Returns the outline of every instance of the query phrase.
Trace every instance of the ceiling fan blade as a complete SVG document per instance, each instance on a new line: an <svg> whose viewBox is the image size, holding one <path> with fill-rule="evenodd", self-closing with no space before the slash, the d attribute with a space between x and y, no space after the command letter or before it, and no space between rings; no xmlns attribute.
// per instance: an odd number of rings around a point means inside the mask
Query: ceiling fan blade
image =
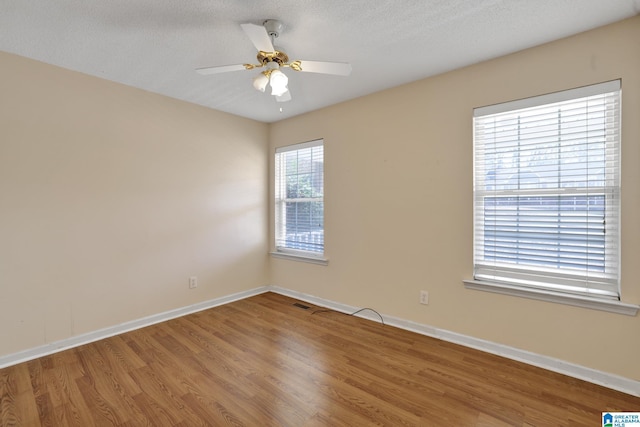
<svg viewBox="0 0 640 427"><path fill-rule="evenodd" d="M211 67L199 68L194 71L202 75L208 75L228 72L235 71L245 70L246 69L245 65L239 64L235 65L217 66Z"/></svg>
<svg viewBox="0 0 640 427"><path fill-rule="evenodd" d="M328 74L338 75L343 76L347 76L351 73L352 69L351 65L347 63L330 62L316 61L301 60L295 62L299 63L299 71L308 72Z"/></svg>
<svg viewBox="0 0 640 427"><path fill-rule="evenodd" d="M271 39L264 26L247 23L241 25L242 29L251 41L258 51L271 52L275 52Z"/></svg>
<svg viewBox="0 0 640 427"><path fill-rule="evenodd" d="M287 102L291 100L291 94L289 90L288 89L285 93L279 96L276 96L276 101L279 102Z"/></svg>

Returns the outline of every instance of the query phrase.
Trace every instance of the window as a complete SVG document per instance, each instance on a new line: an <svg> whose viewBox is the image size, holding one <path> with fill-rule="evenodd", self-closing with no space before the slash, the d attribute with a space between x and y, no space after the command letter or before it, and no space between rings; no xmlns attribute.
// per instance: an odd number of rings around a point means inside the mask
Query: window
<svg viewBox="0 0 640 427"><path fill-rule="evenodd" d="M482 108L474 109L474 280L542 291L619 300L619 245L620 84L618 80L595 85Z"/></svg>
<svg viewBox="0 0 640 427"><path fill-rule="evenodd" d="M309 142L278 148L275 155L275 244L278 252L287 252L303 256L319 257L324 253L324 168L323 139Z"/></svg>

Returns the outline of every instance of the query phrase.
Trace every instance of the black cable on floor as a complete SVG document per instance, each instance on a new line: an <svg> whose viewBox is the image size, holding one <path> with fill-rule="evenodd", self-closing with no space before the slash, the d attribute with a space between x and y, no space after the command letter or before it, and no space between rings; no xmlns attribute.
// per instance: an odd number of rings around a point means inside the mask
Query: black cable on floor
<svg viewBox="0 0 640 427"><path fill-rule="evenodd" d="M386 325L385 324L384 320L381 314L375 310L371 308L363 308L351 313L344 313L339 311L328 309L322 309L313 311L311 314L313 314L325 312L335 312L351 316L353 316L363 311L368 310L372 311L378 315L380 317L382 325Z"/></svg>

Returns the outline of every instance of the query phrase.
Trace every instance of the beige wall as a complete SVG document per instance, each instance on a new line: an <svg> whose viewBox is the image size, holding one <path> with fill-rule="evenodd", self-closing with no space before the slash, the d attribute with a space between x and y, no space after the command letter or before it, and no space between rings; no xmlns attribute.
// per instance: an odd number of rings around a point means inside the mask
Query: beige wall
<svg viewBox="0 0 640 427"><path fill-rule="evenodd" d="M267 156L268 125L218 112L0 52L0 356L158 313L264 285L268 274ZM188 276L198 276L199 288L188 290Z"/></svg>
<svg viewBox="0 0 640 427"><path fill-rule="evenodd" d="M464 289L462 280L472 278L472 108L619 78L623 81L622 237L622 295L625 302L640 304L640 64L640 16L601 29L379 93L274 124L270 127L271 153L275 147L318 138L325 138L325 222L326 254L329 259L328 267L278 259L271 260L271 284L360 307L371 307L383 313L556 358L640 381L640 318ZM420 305L417 300L421 288L430 291L430 305Z"/></svg>

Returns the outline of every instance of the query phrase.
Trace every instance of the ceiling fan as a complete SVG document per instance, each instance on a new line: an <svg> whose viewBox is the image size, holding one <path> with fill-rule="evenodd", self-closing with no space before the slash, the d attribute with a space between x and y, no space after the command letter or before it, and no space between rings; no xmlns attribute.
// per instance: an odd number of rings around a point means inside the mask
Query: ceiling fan
<svg viewBox="0 0 640 427"><path fill-rule="evenodd" d="M254 89L264 92L268 83L271 87L271 93L279 103L291 100L291 95L288 88L288 77L280 69L287 67L299 72L308 72L347 76L351 73L351 65L347 63L300 60L290 62L287 54L274 46L274 42L282 30L283 26L281 22L276 20L265 20L261 26L249 23L241 24L241 27L258 51L257 58L258 64L242 64L210 67L195 69L199 74L206 75L235 71L248 70L264 67L265 69L253 79Z"/></svg>

